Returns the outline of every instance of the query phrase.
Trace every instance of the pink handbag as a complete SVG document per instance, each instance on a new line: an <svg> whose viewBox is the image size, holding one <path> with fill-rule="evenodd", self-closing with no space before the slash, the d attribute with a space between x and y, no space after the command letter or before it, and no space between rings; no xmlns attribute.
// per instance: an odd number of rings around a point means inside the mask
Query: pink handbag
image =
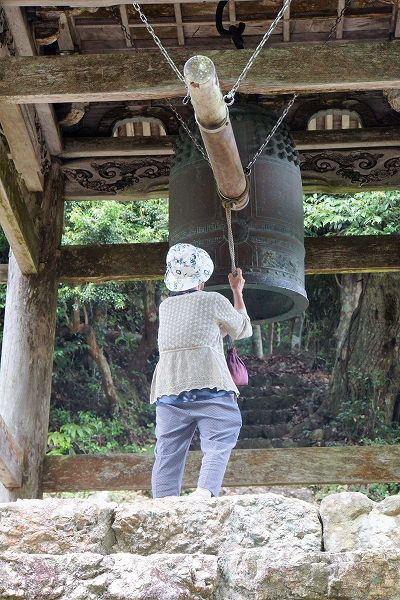
<svg viewBox="0 0 400 600"><path fill-rule="evenodd" d="M241 358L238 355L235 348L233 347L227 349L227 355L226 359L228 368L235 384L241 386L248 385L248 373L245 365Z"/></svg>

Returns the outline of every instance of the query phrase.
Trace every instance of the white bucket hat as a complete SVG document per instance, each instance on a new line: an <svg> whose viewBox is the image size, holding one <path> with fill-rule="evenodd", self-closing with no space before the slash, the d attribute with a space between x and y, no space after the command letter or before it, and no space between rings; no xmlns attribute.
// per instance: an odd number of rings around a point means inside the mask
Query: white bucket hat
<svg viewBox="0 0 400 600"><path fill-rule="evenodd" d="M178 243L171 247L168 252L166 260L167 266L164 280L168 289L172 291L185 291L195 287L200 284L206 282L211 276L214 269L214 265L212 259L206 251L202 249L186 243Z"/></svg>

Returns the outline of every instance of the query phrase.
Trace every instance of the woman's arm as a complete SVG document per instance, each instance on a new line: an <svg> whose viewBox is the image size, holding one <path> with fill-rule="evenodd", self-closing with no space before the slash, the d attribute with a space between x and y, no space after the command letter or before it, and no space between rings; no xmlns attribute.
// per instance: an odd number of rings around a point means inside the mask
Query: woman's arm
<svg viewBox="0 0 400 600"><path fill-rule="evenodd" d="M235 277L231 272L228 276L230 286L233 293L234 305L235 310L246 310L247 313L246 307L244 303L242 294L245 282L245 280L243 277L241 268L237 268L237 274Z"/></svg>

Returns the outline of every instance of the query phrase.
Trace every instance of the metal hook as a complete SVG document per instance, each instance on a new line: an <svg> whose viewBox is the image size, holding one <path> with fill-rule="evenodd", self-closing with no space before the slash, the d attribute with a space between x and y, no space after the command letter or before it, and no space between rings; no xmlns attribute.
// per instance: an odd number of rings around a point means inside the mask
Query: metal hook
<svg viewBox="0 0 400 600"><path fill-rule="evenodd" d="M231 93L227 93L223 98L225 102L228 107L232 105L234 105L233 104L235 100L234 95Z"/></svg>

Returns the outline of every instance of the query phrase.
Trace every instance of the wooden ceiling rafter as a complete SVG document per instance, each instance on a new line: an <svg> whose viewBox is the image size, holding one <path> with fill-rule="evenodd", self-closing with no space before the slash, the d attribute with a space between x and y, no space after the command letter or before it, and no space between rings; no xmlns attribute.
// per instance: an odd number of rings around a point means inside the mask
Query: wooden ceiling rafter
<svg viewBox="0 0 400 600"><path fill-rule="evenodd" d="M174 3L174 9L177 32L178 45L182 46L186 45L185 44L185 35L182 16L181 4L179 3Z"/></svg>
<svg viewBox="0 0 400 600"><path fill-rule="evenodd" d="M290 42L291 37L290 24L290 5L288 5L284 12L283 19L283 41L286 42Z"/></svg>

